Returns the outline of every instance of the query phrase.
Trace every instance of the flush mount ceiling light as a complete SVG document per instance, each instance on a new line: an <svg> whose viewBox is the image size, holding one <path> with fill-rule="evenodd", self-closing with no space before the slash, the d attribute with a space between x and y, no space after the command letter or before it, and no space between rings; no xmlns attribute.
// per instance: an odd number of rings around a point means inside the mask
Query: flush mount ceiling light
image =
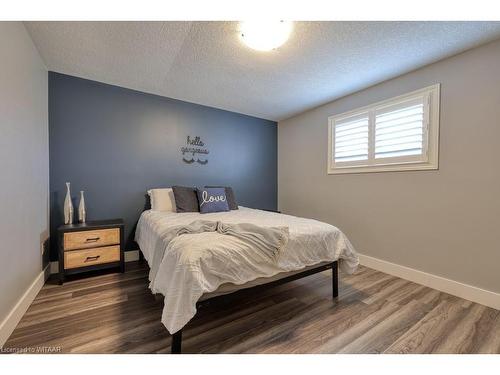
<svg viewBox="0 0 500 375"><path fill-rule="evenodd" d="M292 30L292 22L288 21L244 21L240 23L241 37L244 43L250 48L261 51L268 51L277 48L286 42Z"/></svg>

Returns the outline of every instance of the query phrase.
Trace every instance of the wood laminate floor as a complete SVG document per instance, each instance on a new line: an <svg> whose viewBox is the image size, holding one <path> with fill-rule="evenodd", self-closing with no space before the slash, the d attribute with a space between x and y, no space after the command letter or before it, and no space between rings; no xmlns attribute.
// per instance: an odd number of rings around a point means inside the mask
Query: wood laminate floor
<svg viewBox="0 0 500 375"><path fill-rule="evenodd" d="M259 295L244 295L229 303L214 305L201 310L183 331L183 353L500 353L500 311L477 304L361 266L355 275L340 274L340 293L337 301L331 300L331 272L327 271L267 290ZM160 321L163 303L162 298L155 298L148 289L147 267L139 263L127 263L127 271L123 274L105 274L68 282L61 286L48 282L40 292L5 345L9 348L40 347L60 347L64 353L168 353L170 349L170 336Z"/></svg>

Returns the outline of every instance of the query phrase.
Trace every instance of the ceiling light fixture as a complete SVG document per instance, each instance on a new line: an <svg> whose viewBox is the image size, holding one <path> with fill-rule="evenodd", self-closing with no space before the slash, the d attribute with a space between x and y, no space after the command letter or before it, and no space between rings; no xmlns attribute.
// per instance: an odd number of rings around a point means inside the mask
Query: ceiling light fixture
<svg viewBox="0 0 500 375"><path fill-rule="evenodd" d="M269 51L277 48L284 44L288 39L293 27L292 22L288 21L244 21L240 23L241 37L244 43L250 48L261 51Z"/></svg>

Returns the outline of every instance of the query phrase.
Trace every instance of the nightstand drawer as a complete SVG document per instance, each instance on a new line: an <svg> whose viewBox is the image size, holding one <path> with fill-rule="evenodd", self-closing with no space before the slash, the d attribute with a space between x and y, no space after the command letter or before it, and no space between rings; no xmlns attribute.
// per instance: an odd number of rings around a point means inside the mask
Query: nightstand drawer
<svg viewBox="0 0 500 375"><path fill-rule="evenodd" d="M111 229L93 230L73 232L68 232L64 233L64 251L77 249L92 248L102 246L120 244L120 228L113 228Z"/></svg>
<svg viewBox="0 0 500 375"><path fill-rule="evenodd" d="M68 251L64 253L64 268L68 269L91 266L93 265L107 263L116 262L120 261L120 246L118 245L116 246L111 246L81 250Z"/></svg>

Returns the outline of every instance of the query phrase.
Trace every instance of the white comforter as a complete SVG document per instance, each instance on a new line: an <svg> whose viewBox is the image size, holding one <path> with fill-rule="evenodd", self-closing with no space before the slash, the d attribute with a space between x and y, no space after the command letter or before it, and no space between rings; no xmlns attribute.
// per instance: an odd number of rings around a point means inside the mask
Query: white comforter
<svg viewBox="0 0 500 375"><path fill-rule="evenodd" d="M165 304L161 320L171 334L181 329L196 313L196 303L203 294L215 291L223 283L244 284L260 277L270 277L282 272L295 271L321 262L339 260L339 266L346 273L353 273L359 264L358 256L346 236L336 227L319 221L247 208L239 206L239 210L208 214L146 211L141 215L136 232L136 240L151 268L158 270L151 279L150 289L155 293L162 293L165 297ZM230 236L226 236L211 232L183 235L169 242L164 240L169 229L184 224L189 224L196 220L218 221L229 224L248 223L266 227L289 227L289 240L276 262L263 262L261 257L255 256L250 252L229 251L233 240ZM162 257L154 256L165 252Z"/></svg>

